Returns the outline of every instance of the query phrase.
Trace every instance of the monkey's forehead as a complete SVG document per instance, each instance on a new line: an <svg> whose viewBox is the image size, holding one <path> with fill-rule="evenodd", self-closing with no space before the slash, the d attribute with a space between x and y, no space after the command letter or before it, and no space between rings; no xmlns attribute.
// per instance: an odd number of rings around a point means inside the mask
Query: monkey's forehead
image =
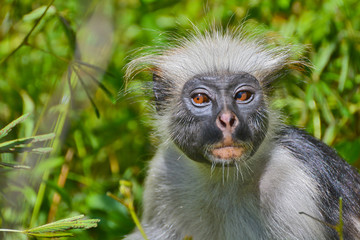
<svg viewBox="0 0 360 240"><path fill-rule="evenodd" d="M186 81L196 75L210 74L212 75L226 73L231 73L246 72L256 77L260 82L268 75L280 70L290 63L291 55L290 46L273 47L260 40L253 37L249 38L241 34L232 35L229 33L212 32L207 34L195 36L189 39L184 39L178 42L179 44L173 48L170 48L153 57L152 64L156 72L162 77L176 81Z"/></svg>

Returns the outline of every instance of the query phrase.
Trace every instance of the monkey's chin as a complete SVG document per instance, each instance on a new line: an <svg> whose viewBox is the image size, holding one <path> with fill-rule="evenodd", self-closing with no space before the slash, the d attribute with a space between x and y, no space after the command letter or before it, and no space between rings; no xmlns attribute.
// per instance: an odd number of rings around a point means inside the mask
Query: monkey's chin
<svg viewBox="0 0 360 240"><path fill-rule="evenodd" d="M211 150L211 155L216 159L215 162L224 162L222 161L228 162L232 162L238 160L240 160L242 156L243 156L245 152L245 148L240 146L224 146L222 147L218 147Z"/></svg>

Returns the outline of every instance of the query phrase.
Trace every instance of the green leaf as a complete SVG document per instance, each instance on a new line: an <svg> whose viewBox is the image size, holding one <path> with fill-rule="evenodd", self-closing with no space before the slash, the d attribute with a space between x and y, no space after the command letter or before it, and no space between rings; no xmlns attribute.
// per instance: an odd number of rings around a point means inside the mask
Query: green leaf
<svg viewBox="0 0 360 240"><path fill-rule="evenodd" d="M26 119L27 119L30 114L31 113L27 113L23 115L16 119L0 130L0 139L6 136L15 126L21 122L22 122Z"/></svg>
<svg viewBox="0 0 360 240"><path fill-rule="evenodd" d="M330 145L332 144L336 136L336 122L334 122L330 124L325 131L324 135L322 140L327 144Z"/></svg>
<svg viewBox="0 0 360 240"><path fill-rule="evenodd" d="M20 165L16 163L8 163L0 162L0 167L8 167L16 169L30 169L30 167L25 165Z"/></svg>
<svg viewBox="0 0 360 240"><path fill-rule="evenodd" d="M29 235L37 237L49 238L58 237L72 237L75 235L71 233L62 232L58 232L52 233L53 232L49 232L47 233L26 233Z"/></svg>
<svg viewBox="0 0 360 240"><path fill-rule="evenodd" d="M40 237L52 238L53 237L70 237L74 234L63 231L74 229L87 229L97 227L97 223L101 221L98 219L90 219L80 220L85 216L83 215L77 216L61 220L40 226L36 227L26 230L1 229L0 228L0 232L13 232L26 234L31 236Z"/></svg>
<svg viewBox="0 0 360 240"><path fill-rule="evenodd" d="M59 20L60 18L60 22L64 29L69 43L73 52L75 52L76 46L76 34L72 27L71 26L68 20L63 16L59 14L58 15Z"/></svg>
<svg viewBox="0 0 360 240"><path fill-rule="evenodd" d="M23 16L23 22L30 21L40 18L46 10L48 6L44 5L40 7ZM47 11L48 16L49 15L53 15L56 11L55 7L51 5Z"/></svg>
<svg viewBox="0 0 360 240"><path fill-rule="evenodd" d="M327 101L326 98L324 88L326 88L326 84L320 82L314 86L316 87L315 90L316 90L315 95L314 95L318 103L318 105L326 122L329 124L335 121L335 119L331 111Z"/></svg>
<svg viewBox="0 0 360 240"><path fill-rule="evenodd" d="M43 153L47 153L52 151L53 149L50 147L43 147L45 148L39 147L10 147L12 148L0 150L0 153L21 153L26 152Z"/></svg>
<svg viewBox="0 0 360 240"><path fill-rule="evenodd" d="M356 163L360 158L360 147L359 149L360 143L360 138L358 138L352 141L343 141L335 145L335 148L344 159L348 162L352 164Z"/></svg>
<svg viewBox="0 0 360 240"><path fill-rule="evenodd" d="M20 145L38 142L49 140L55 137L55 133L48 133L50 134L46 134L35 136L18 139L8 141L1 143L0 144L0 153L9 152L14 152L31 151L35 151L35 149L36 149L41 152L45 152L49 151L49 148L34 147L34 148L29 147L27 148L22 146L18 146Z"/></svg>
<svg viewBox="0 0 360 240"><path fill-rule="evenodd" d="M98 219L90 219L80 220L85 216L83 215L78 215L80 216L76 216L69 218L65 219L54 222L26 230L23 231L23 233L35 236L40 236L39 234L43 234L41 236L51 236L48 234L62 234L57 232L61 232L72 229L87 229L97 227L97 223L101 221ZM71 233L67 233L65 234L69 234Z"/></svg>
<svg viewBox="0 0 360 240"><path fill-rule="evenodd" d="M347 52L346 54L342 59L341 69L341 73L338 86L338 89L341 93L344 89L345 83L349 69L349 55Z"/></svg>
<svg viewBox="0 0 360 240"><path fill-rule="evenodd" d="M319 50L318 54L314 59L313 63L315 67L314 76L316 78L318 78L314 80L320 80L318 79L330 60L332 55L336 49L337 43L335 42L331 42L333 43L324 43L322 47Z"/></svg>

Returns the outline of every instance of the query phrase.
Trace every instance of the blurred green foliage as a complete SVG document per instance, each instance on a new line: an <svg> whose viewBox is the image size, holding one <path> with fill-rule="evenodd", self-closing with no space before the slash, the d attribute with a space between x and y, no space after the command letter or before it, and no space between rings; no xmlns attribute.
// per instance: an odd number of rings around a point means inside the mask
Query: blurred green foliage
<svg viewBox="0 0 360 240"><path fill-rule="evenodd" d="M360 5L357 0L308 0L254 1L188 0L183 1L165 0L161 1L149 0L58 1L26 0L18 1L6 0L1 2L0 15L0 129L23 114L31 112L31 116L6 136L4 141L55 132L56 138L38 147L53 147L51 154L31 153L5 153L0 155L1 162L31 165L31 170L0 168L0 228L22 229L41 225L47 222L81 214L102 220L97 228L77 233L76 239L119 239L135 227L125 207L105 194L109 191L117 195L119 178L133 181L135 200L139 210L146 162L156 150L151 141L145 99L142 94L116 95L124 90L124 67L136 49L166 42L170 35L182 35L195 24L202 30L214 21L224 26L237 26L246 18L250 29L252 25L287 43L307 46L303 55L313 63L312 75L295 73L285 76L279 84L274 106L280 108L286 117L284 121L303 128L337 149L342 156L355 166L360 167ZM20 235L9 233L0 237L4 239L22 239Z"/></svg>

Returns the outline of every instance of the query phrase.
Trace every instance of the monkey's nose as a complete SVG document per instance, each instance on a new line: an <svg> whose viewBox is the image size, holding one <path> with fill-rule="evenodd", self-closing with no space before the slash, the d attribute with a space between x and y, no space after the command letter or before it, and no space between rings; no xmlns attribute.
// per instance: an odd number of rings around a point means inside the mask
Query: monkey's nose
<svg viewBox="0 0 360 240"><path fill-rule="evenodd" d="M228 131L231 133L232 133L238 124L238 119L234 113L229 111L224 111L219 114L216 120L216 124L219 129L223 131Z"/></svg>

